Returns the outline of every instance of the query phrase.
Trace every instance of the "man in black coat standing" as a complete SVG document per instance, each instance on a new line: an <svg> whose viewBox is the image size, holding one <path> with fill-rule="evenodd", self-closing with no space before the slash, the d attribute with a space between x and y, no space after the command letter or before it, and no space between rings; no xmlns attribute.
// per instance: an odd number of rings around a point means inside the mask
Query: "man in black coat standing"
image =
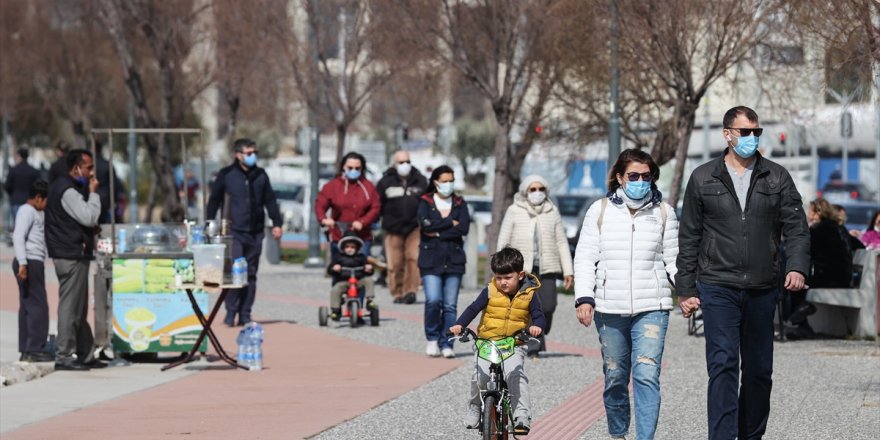
<svg viewBox="0 0 880 440"><path fill-rule="evenodd" d="M12 221L8 222L10 233L19 207L26 203L29 197L29 192L35 182L40 179L40 172L29 164L27 161L29 153L27 149L18 149L15 156L16 165L10 169L5 182L4 188L9 197Z"/></svg>
<svg viewBox="0 0 880 440"><path fill-rule="evenodd" d="M244 138L236 140L233 147L235 159L234 163L220 170L212 185L207 207L207 219L214 219L218 210L223 206L225 195L229 194L229 227L233 238L232 251L233 259L244 256L247 261L248 267L248 285L241 289L236 289L229 292L225 302L227 314L223 322L232 327L238 314L238 325L244 325L251 321L251 311L255 300L257 273L264 235L265 219L266 211L273 223L272 233L275 240L281 239L283 221L274 191L265 170L256 165L257 159L256 145L254 141Z"/></svg>
<svg viewBox="0 0 880 440"><path fill-rule="evenodd" d="M427 179L416 169L412 167L409 152L400 150L394 153L392 164L377 184L377 191L380 195L382 226L385 234L384 245L387 259L388 285L395 303L414 304L420 282L418 264L417 265L420 239L417 217L419 199L427 187Z"/></svg>

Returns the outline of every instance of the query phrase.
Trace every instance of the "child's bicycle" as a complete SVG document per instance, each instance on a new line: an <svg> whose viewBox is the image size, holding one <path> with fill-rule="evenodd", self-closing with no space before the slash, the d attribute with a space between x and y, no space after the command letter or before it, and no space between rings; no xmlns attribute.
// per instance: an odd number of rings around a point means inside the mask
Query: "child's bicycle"
<svg viewBox="0 0 880 440"><path fill-rule="evenodd" d="M338 321L342 318L348 318L352 328L358 327L362 323L365 314L369 314L370 326L379 326L379 311L376 303L367 308L367 303L364 290L359 288L357 284L358 280L355 275L356 272L364 269L364 265L355 267L341 267L342 272L348 271L349 275L347 280L348 284L347 290L342 294L341 311L340 316L338 315L333 319ZM327 326L330 315L330 311L328 306L321 306L319 309L319 326Z"/></svg>
<svg viewBox="0 0 880 440"><path fill-rule="evenodd" d="M514 334L498 340L480 339L470 328L464 327L461 336L457 337L459 341L465 343L473 339L478 357L490 362L489 377L485 390L480 390L481 394L482 408L480 420L480 432L484 440L502 439L507 440L511 434L515 438L521 435L527 435L528 432L515 432L510 404L510 396L508 387L504 378L503 361L513 355L517 340L527 342L532 338L525 329Z"/></svg>

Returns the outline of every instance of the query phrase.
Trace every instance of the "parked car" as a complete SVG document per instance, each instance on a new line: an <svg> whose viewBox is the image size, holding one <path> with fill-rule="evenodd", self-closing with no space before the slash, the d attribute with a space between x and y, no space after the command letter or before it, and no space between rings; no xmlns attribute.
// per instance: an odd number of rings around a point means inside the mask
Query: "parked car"
<svg viewBox="0 0 880 440"><path fill-rule="evenodd" d="M834 204L840 204L855 201L868 201L873 199L873 193L866 188L865 185L859 182L846 182L839 180L831 180L825 185L821 191L817 191L817 197L822 197Z"/></svg>
<svg viewBox="0 0 880 440"><path fill-rule="evenodd" d="M305 231L308 225L307 221L310 210L307 201L308 185L296 183L279 182L272 185L277 198L284 222L284 230L290 232L300 232Z"/></svg>
<svg viewBox="0 0 880 440"><path fill-rule="evenodd" d="M490 195L483 196L479 195L463 195L463 197L466 201L469 207L472 220L473 221L479 220L484 226L490 225L492 221L492 196Z"/></svg>

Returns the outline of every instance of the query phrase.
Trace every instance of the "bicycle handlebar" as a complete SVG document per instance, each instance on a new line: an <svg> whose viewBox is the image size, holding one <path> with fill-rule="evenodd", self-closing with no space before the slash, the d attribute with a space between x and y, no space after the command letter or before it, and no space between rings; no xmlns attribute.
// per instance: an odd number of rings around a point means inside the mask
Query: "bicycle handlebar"
<svg viewBox="0 0 880 440"><path fill-rule="evenodd" d="M465 327L459 336L454 335L447 340L451 340L449 341L456 339L460 342L464 343L469 342L472 338L477 340L477 334L472 330L468 327ZM522 329L512 335L510 335L522 342L527 342L532 339L537 340L528 333L527 329Z"/></svg>

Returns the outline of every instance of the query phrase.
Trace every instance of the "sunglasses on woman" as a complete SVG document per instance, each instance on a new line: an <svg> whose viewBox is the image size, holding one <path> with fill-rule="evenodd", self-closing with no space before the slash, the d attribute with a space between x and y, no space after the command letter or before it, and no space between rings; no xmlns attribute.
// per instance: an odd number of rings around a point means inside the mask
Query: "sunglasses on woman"
<svg viewBox="0 0 880 440"><path fill-rule="evenodd" d="M528 188L528 192L546 192L546 188L544 187L530 187L532 188Z"/></svg>
<svg viewBox="0 0 880 440"><path fill-rule="evenodd" d="M648 182L652 181L652 177L651 173L641 173L631 172L626 174L627 181L633 182L637 181L641 178L642 181Z"/></svg>

